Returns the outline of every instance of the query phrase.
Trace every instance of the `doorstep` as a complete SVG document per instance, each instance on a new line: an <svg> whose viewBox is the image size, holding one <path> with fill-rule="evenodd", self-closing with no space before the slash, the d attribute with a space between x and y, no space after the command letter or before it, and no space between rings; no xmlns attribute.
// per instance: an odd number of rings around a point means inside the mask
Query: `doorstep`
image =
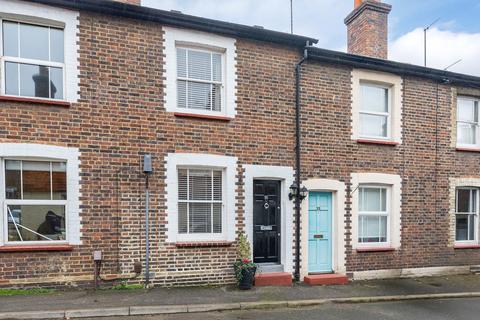
<svg viewBox="0 0 480 320"><path fill-rule="evenodd" d="M255 286L291 286L292 284L292 275L291 273L283 272L274 272L270 273L261 273L256 275L255 278Z"/></svg>
<svg viewBox="0 0 480 320"><path fill-rule="evenodd" d="M341 285L348 284L349 280L347 276L342 274L312 274L304 277L304 281L306 284L314 286L315 285Z"/></svg>

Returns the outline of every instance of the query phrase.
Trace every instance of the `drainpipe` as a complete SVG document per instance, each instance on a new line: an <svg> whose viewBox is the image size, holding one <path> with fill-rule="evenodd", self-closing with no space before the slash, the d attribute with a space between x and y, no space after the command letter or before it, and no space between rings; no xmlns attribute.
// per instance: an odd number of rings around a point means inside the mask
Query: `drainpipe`
<svg viewBox="0 0 480 320"><path fill-rule="evenodd" d="M305 48L303 57L296 65L295 71L296 81L295 105L296 109L295 122L295 133L296 137L295 154L295 163L296 165L295 180L298 187L297 195L294 202L295 206L296 236L295 268L294 278L296 282L300 281L300 230L301 200L299 194L301 183L301 123L300 119L301 113L301 69L302 65L308 58L308 53L307 48ZM306 45L308 48L309 44L307 41Z"/></svg>

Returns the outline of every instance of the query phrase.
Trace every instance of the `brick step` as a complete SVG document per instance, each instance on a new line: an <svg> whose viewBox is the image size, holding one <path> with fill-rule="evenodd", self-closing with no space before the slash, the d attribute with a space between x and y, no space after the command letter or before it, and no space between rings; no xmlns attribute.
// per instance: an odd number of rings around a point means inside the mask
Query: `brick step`
<svg viewBox="0 0 480 320"><path fill-rule="evenodd" d="M350 281L349 280L347 276L342 274L320 274L316 275L311 275L305 276L304 281L306 284L311 285L342 285L346 284Z"/></svg>
<svg viewBox="0 0 480 320"><path fill-rule="evenodd" d="M255 278L255 286L291 286L292 284L292 274L284 272L274 272L272 273L261 273L256 275Z"/></svg>

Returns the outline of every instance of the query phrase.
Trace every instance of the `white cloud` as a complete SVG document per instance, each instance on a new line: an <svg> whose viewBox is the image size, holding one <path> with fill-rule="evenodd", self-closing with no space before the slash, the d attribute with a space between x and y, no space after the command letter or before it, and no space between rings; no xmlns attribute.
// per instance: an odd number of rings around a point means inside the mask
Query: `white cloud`
<svg viewBox="0 0 480 320"><path fill-rule="evenodd" d="M433 28L428 31L427 38L427 65L434 68L443 69L462 58L462 61L448 70L452 71L480 76L480 65L478 62L478 54L480 51L480 33L459 33ZM423 29L419 28L404 35L393 41L390 45L390 59L398 61L420 65L424 65L424 34Z"/></svg>

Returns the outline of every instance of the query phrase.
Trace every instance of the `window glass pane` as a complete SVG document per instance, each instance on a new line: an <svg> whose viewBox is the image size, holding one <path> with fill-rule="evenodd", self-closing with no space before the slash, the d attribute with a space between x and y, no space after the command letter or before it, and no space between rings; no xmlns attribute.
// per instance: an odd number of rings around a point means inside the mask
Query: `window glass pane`
<svg viewBox="0 0 480 320"><path fill-rule="evenodd" d="M24 58L33 59L44 60L49 61L49 28L47 27L25 24L20 24L20 57Z"/></svg>
<svg viewBox="0 0 480 320"><path fill-rule="evenodd" d="M213 233L221 233L222 231L222 204L218 203L214 203L213 206Z"/></svg>
<svg viewBox="0 0 480 320"><path fill-rule="evenodd" d="M470 200L471 202L470 196L471 194L469 189L457 189L457 212L469 213L470 212Z"/></svg>
<svg viewBox="0 0 480 320"><path fill-rule="evenodd" d="M177 82L177 104L178 108L187 108L187 81L179 80Z"/></svg>
<svg viewBox="0 0 480 320"><path fill-rule="evenodd" d="M185 169L179 169L178 172L178 196L179 200L188 200L188 192L187 187L188 189L187 176L187 170Z"/></svg>
<svg viewBox="0 0 480 320"><path fill-rule="evenodd" d="M222 200L222 172L220 171L213 171L213 200L220 201Z"/></svg>
<svg viewBox="0 0 480 320"><path fill-rule="evenodd" d="M187 50L185 49L177 48L177 76L180 77L187 77L187 62L186 64Z"/></svg>
<svg viewBox="0 0 480 320"><path fill-rule="evenodd" d="M475 109L475 104L473 100L463 99L458 99L457 106L457 121L477 122L477 119Z"/></svg>
<svg viewBox="0 0 480 320"><path fill-rule="evenodd" d="M188 77L192 79L196 79L200 80L211 81L212 79L212 56L210 53L198 51L190 50L188 52Z"/></svg>
<svg viewBox="0 0 480 320"><path fill-rule="evenodd" d="M388 112L388 89L380 87L365 85L361 85L362 95L361 111L384 112Z"/></svg>
<svg viewBox="0 0 480 320"><path fill-rule="evenodd" d="M458 123L457 130L457 142L463 144L476 144L476 134L477 126L472 124L460 123Z"/></svg>
<svg viewBox="0 0 480 320"><path fill-rule="evenodd" d="M380 219L379 224L380 222L380 232L379 234L380 238L380 242L386 242L387 240L387 220L388 220L386 216L380 216L379 219Z"/></svg>
<svg viewBox="0 0 480 320"><path fill-rule="evenodd" d="M59 205L9 205L7 208L8 232L8 241L39 241L62 240L66 240L65 223L65 206Z"/></svg>
<svg viewBox="0 0 480 320"><path fill-rule="evenodd" d="M5 91L7 95L19 95L19 78L18 80L19 72L19 64L15 63L7 62L5 64Z"/></svg>
<svg viewBox="0 0 480 320"><path fill-rule="evenodd" d="M359 218L359 239L358 239L360 243L379 243L387 241L387 223L388 219L384 216L364 216L360 215Z"/></svg>
<svg viewBox="0 0 480 320"><path fill-rule="evenodd" d="M360 133L362 136L377 137L387 137L387 121L388 117L386 116L376 115L364 114L360 113Z"/></svg>
<svg viewBox="0 0 480 320"><path fill-rule="evenodd" d="M360 188L359 207L361 212L378 212L385 211L383 205L386 201L386 194L383 189L377 188L367 188L363 187L365 188Z"/></svg>
<svg viewBox="0 0 480 320"><path fill-rule="evenodd" d="M212 99L211 104L212 102L212 110L215 111L221 111L221 85L214 85L216 84L212 85Z"/></svg>
<svg viewBox="0 0 480 320"><path fill-rule="evenodd" d="M49 72L48 67L35 65L25 64L20 64L20 95L23 96L38 97L49 98Z"/></svg>
<svg viewBox="0 0 480 320"><path fill-rule="evenodd" d="M213 54L212 57L213 67L212 65L213 71L212 69L213 76L213 80L216 81L221 82L222 80L222 60L221 62L222 55L218 54Z"/></svg>
<svg viewBox="0 0 480 320"><path fill-rule="evenodd" d="M21 199L21 161L7 160L5 162L5 181L6 199Z"/></svg>
<svg viewBox="0 0 480 320"><path fill-rule="evenodd" d="M475 219L476 219L475 215L471 214L470 216L469 214L469 222L468 226L469 236L469 240L475 240Z"/></svg>
<svg viewBox="0 0 480 320"><path fill-rule="evenodd" d="M50 168L50 162L23 161L23 199L36 199L51 200L51 191Z"/></svg>
<svg viewBox="0 0 480 320"><path fill-rule="evenodd" d="M50 28L50 61L59 62L64 62L64 32L62 29Z"/></svg>
<svg viewBox="0 0 480 320"><path fill-rule="evenodd" d="M212 85L208 83L204 83L188 82L188 107L194 109L211 110L211 106L212 90Z"/></svg>
<svg viewBox="0 0 480 320"><path fill-rule="evenodd" d="M210 203L189 203L189 233L210 233L212 232L211 228L212 204Z"/></svg>
<svg viewBox="0 0 480 320"><path fill-rule="evenodd" d="M4 54L5 56L18 57L18 23L6 21L4 21L3 24L3 48Z"/></svg>
<svg viewBox="0 0 480 320"><path fill-rule="evenodd" d="M189 170L189 200L212 200L212 171L196 170Z"/></svg>
<svg viewBox="0 0 480 320"><path fill-rule="evenodd" d="M188 231L188 216L187 212L188 208L188 204L180 202L179 204L178 202L178 232L181 234L186 234Z"/></svg>
<svg viewBox="0 0 480 320"><path fill-rule="evenodd" d="M470 233L469 228L468 224L469 216L468 214L457 214L456 219L456 234L455 239L458 241L465 241L472 240L468 238Z"/></svg>
<svg viewBox="0 0 480 320"><path fill-rule="evenodd" d="M52 165L52 184L53 200L67 200L67 188L66 163L62 163L54 162Z"/></svg>
<svg viewBox="0 0 480 320"><path fill-rule="evenodd" d="M51 79L50 88L50 94L51 92L50 98L55 99L63 99L63 69L61 68L55 68L51 67L50 70L50 81Z"/></svg>

